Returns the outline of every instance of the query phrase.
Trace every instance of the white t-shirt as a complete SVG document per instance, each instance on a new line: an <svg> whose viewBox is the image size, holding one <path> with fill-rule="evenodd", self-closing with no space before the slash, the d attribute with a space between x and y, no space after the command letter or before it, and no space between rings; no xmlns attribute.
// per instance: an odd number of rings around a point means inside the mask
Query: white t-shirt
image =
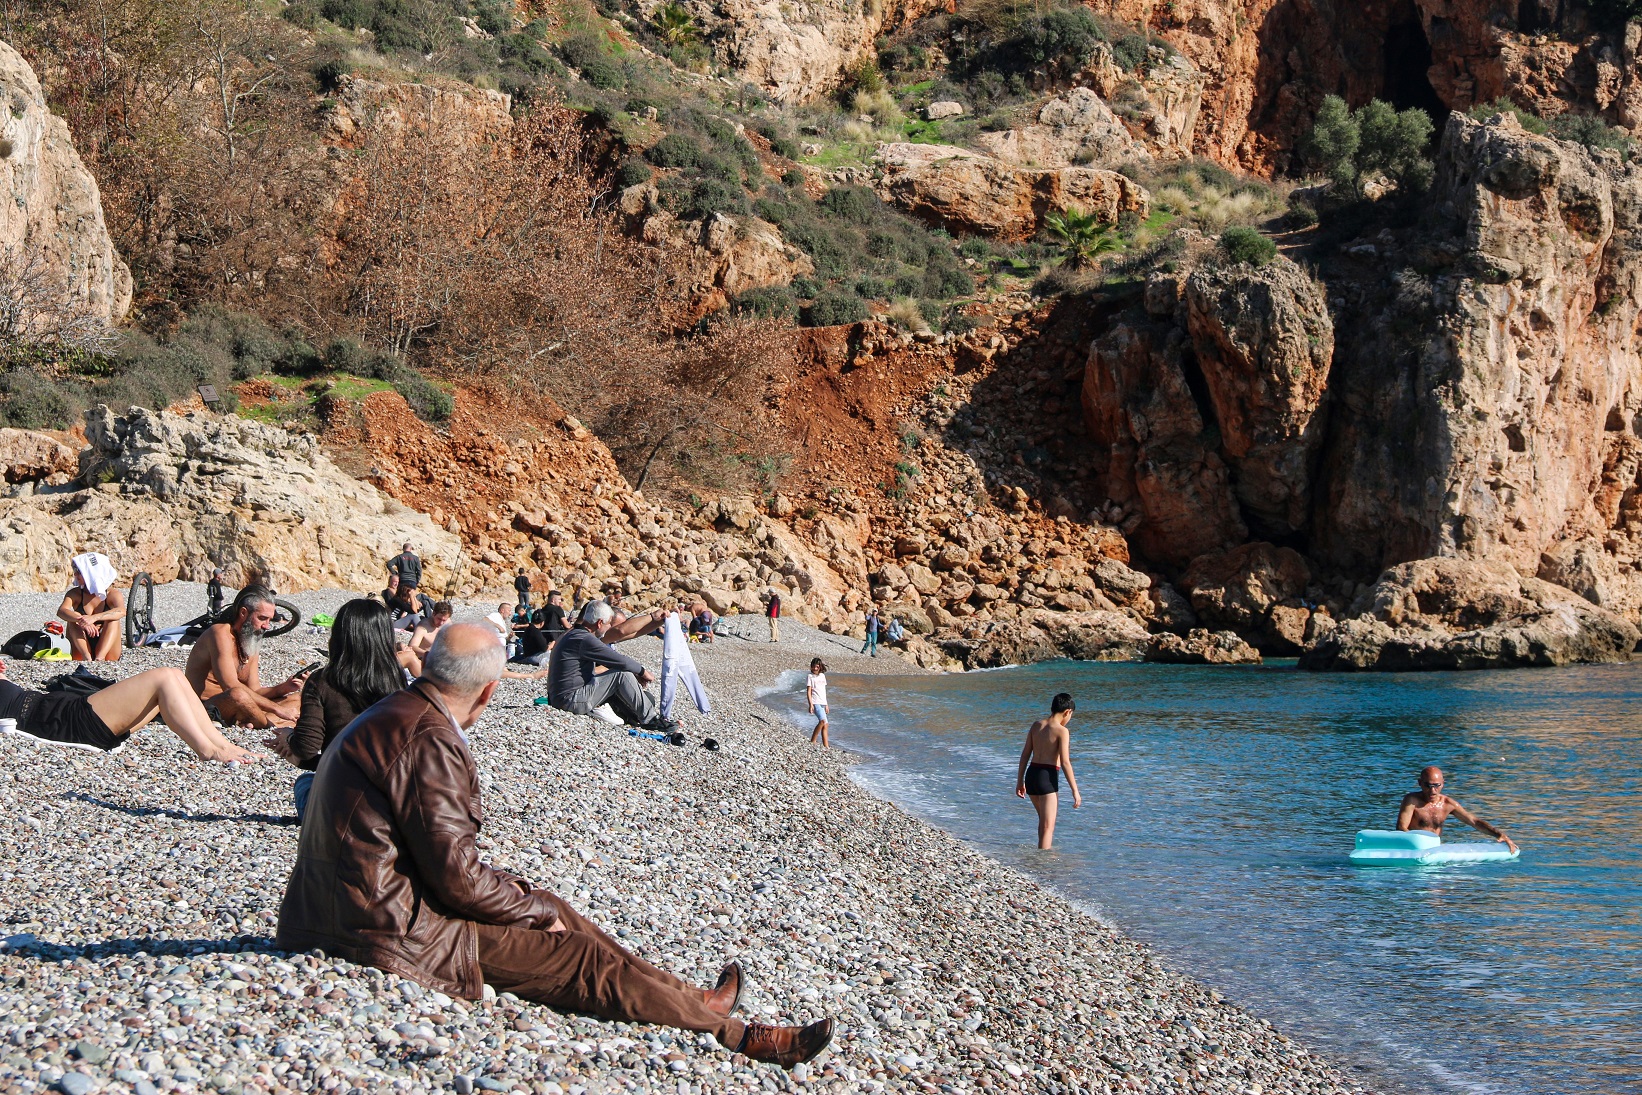
<svg viewBox="0 0 1642 1095"><path fill-rule="evenodd" d="M823 706L828 706L827 691L827 683L825 674L812 674L807 676L807 686L810 691L812 705Z"/></svg>
<svg viewBox="0 0 1642 1095"><path fill-rule="evenodd" d="M512 638L510 623L498 612L494 612L486 616L487 621L491 622L497 629L504 640Z"/></svg>

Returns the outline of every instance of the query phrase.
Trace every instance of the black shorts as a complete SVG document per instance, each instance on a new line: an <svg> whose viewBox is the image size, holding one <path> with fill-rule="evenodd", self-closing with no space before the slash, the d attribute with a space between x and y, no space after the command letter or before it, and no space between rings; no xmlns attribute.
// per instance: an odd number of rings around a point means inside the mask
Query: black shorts
<svg viewBox="0 0 1642 1095"><path fill-rule="evenodd" d="M1057 766L1034 764L1028 766L1024 781L1027 794L1031 796L1058 794L1060 770Z"/></svg>
<svg viewBox="0 0 1642 1095"><path fill-rule="evenodd" d="M115 735L98 716L84 696L57 692L44 694L33 705L26 718L19 726L19 732L31 737L61 745L93 751L110 752L121 749L131 734Z"/></svg>

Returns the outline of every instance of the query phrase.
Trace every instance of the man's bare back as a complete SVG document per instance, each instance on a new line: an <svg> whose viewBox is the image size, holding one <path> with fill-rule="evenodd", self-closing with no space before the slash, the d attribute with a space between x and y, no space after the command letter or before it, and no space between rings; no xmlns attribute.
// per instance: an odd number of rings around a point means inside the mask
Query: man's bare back
<svg viewBox="0 0 1642 1095"><path fill-rule="evenodd" d="M1405 795L1400 803L1397 831L1426 830L1441 836L1444 823L1450 816L1506 844L1514 853L1518 848L1505 833L1493 825L1474 816L1456 800L1443 794L1445 776L1439 768L1429 766L1420 773L1419 784L1422 790Z"/></svg>

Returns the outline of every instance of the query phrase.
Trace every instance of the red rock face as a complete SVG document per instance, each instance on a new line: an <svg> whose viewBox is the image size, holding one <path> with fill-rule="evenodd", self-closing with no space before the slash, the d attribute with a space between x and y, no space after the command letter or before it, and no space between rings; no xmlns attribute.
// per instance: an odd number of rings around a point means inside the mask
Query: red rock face
<svg viewBox="0 0 1642 1095"><path fill-rule="evenodd" d="M1295 145L1325 94L1340 94L1355 106L1377 96L1400 107L1421 106L1437 117L1503 96L1544 116L1556 115L1576 106L1630 126L1642 121L1642 89L1635 73L1639 32L1634 26L1616 34L1589 25L1585 8L1556 2L1483 0L1375 0L1362 4L1326 5L1310 0L1174 0L1161 6L1148 0L1097 0L1094 9L1117 19L1148 26L1200 68L1209 78L1196 131L1198 154L1265 174L1288 168Z"/></svg>

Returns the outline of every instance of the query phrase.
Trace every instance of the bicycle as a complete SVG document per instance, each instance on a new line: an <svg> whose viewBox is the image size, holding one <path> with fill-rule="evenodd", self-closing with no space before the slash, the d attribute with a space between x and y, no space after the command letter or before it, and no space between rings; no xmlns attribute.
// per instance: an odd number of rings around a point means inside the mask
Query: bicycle
<svg viewBox="0 0 1642 1095"><path fill-rule="evenodd" d="M154 620L154 584L149 572L139 572L134 576L127 600L125 620L125 636L127 649L139 646L148 638L160 631ZM264 635L277 636L293 631L302 621L301 610L291 602L279 598L276 593L274 621ZM209 608L207 612L181 625L184 629L178 645L192 645L206 628L226 620L226 611L214 614Z"/></svg>

